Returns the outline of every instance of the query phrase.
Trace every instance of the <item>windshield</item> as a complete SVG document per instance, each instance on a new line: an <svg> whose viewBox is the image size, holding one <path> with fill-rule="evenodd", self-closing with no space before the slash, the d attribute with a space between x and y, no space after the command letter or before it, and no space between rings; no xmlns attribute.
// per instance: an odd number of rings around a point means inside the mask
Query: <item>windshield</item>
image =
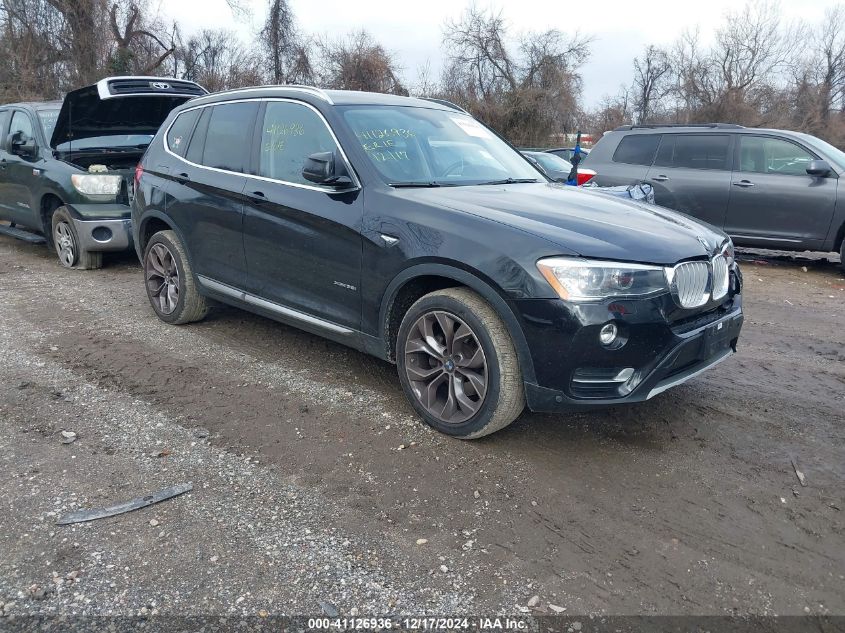
<svg viewBox="0 0 845 633"><path fill-rule="evenodd" d="M540 164L544 168L549 170L565 172L569 172L572 168L572 164L560 157L553 154L539 152L531 154Z"/></svg>
<svg viewBox="0 0 845 633"><path fill-rule="evenodd" d="M360 143L366 155L387 183L397 185L453 186L518 181L546 181L522 156L476 120L459 112L404 106L343 106L343 118Z"/></svg>
<svg viewBox="0 0 845 633"><path fill-rule="evenodd" d="M52 135L55 128L60 110L58 109L46 109L44 110L38 110L37 113L39 119L44 133L44 135L48 142Z"/></svg>
<svg viewBox="0 0 845 633"><path fill-rule="evenodd" d="M80 151L96 149L117 149L132 148L145 149L150 143L153 138L152 134L122 134L120 135L110 135L91 137L64 143L60 143L55 149L61 151ZM50 133L49 139L52 134L52 129Z"/></svg>
<svg viewBox="0 0 845 633"><path fill-rule="evenodd" d="M845 152L826 142L814 136L802 133L797 134L811 145L827 155L828 159L836 165L841 170L845 170Z"/></svg>

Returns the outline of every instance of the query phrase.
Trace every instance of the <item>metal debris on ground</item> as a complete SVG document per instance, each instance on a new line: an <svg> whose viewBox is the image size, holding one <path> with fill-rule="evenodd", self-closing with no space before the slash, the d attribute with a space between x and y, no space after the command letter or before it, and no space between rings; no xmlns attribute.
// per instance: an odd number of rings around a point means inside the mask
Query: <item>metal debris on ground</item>
<svg viewBox="0 0 845 633"><path fill-rule="evenodd" d="M109 517L143 508L182 494L193 489L192 483L188 482L169 487L147 496L136 498L128 501L98 509L80 510L72 512L60 518L56 524L63 525L89 521Z"/></svg>
<svg viewBox="0 0 845 633"><path fill-rule="evenodd" d="M805 480L805 476L802 471L799 470L794 459L791 459L791 463L798 479L802 487L806 487L807 485Z"/></svg>

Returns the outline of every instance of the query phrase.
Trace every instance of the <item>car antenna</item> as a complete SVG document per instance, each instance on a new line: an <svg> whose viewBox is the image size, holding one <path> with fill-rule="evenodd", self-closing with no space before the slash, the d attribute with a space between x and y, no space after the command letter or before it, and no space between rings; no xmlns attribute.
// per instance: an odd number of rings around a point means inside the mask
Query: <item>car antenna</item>
<svg viewBox="0 0 845 633"><path fill-rule="evenodd" d="M581 155L582 153L580 145L582 132L579 129L577 132L576 141L571 162L572 166L567 181L566 185L577 186L577 180L578 166L581 160Z"/></svg>

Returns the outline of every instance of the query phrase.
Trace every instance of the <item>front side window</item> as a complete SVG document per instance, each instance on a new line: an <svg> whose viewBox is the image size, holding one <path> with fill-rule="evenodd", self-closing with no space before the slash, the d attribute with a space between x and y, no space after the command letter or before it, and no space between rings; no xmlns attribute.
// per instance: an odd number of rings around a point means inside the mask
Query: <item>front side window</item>
<svg viewBox="0 0 845 633"><path fill-rule="evenodd" d="M266 106L261 133L259 155L259 175L291 183L314 185L301 175L306 160L311 154L338 150L337 146L328 128L318 114L303 104L279 101L269 101ZM336 160L341 160L339 153Z"/></svg>
<svg viewBox="0 0 845 633"><path fill-rule="evenodd" d="M639 165L651 166L655 156L656 151L660 142L661 136L653 134L634 134L623 137L614 153L612 161L616 162Z"/></svg>
<svg viewBox="0 0 845 633"><path fill-rule="evenodd" d="M532 155L542 167L548 170L563 172L571 172L572 164L559 156L548 153L537 152L532 154Z"/></svg>
<svg viewBox="0 0 845 633"><path fill-rule="evenodd" d="M806 168L815 157L795 143L780 139L771 137L740 135L740 170L744 172L789 175L799 175L806 176Z"/></svg>
<svg viewBox="0 0 845 633"><path fill-rule="evenodd" d="M385 181L390 184L452 186L482 184L507 180L545 181L544 177L521 155L472 117L459 112L408 106L346 106L342 108L343 120L354 136L363 152Z"/></svg>
<svg viewBox="0 0 845 633"><path fill-rule="evenodd" d="M167 134L167 143L169 150L183 158L186 154L190 137L200 113L200 109L195 109L183 113L179 115L171 126Z"/></svg>
<svg viewBox="0 0 845 633"><path fill-rule="evenodd" d="M728 170L730 163L730 136L719 134L664 134L655 161L655 165L680 168L715 170Z"/></svg>
<svg viewBox="0 0 845 633"><path fill-rule="evenodd" d="M253 126L258 107L256 102L240 102L213 106L208 125L201 164L210 167L240 173L247 173Z"/></svg>
<svg viewBox="0 0 845 633"><path fill-rule="evenodd" d="M10 129L10 134L16 134L20 133L20 138L23 140L29 139L33 137L33 129L30 117L25 113L21 111L15 111L12 117Z"/></svg>

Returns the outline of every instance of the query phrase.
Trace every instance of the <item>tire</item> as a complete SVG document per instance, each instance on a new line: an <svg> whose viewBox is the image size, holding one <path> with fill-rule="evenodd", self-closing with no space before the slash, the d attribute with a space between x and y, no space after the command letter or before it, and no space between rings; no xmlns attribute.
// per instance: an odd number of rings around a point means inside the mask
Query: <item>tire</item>
<svg viewBox="0 0 845 633"><path fill-rule="evenodd" d="M198 291L193 271L183 245L176 234L171 229L154 234L145 247L143 264L145 287L152 307L158 317L164 322L175 325L179 325L199 321L207 315L209 308L207 300Z"/></svg>
<svg viewBox="0 0 845 633"><path fill-rule="evenodd" d="M63 267L87 270L98 269L102 267L102 252L94 252L82 249L78 235L70 213L65 206L60 206L53 211L51 221L51 240L59 260Z"/></svg>
<svg viewBox="0 0 845 633"><path fill-rule="evenodd" d="M517 418L525 406L524 386L516 350L506 327L491 305L469 288L450 288L425 295L413 304L403 318L397 338L397 366L400 382L413 407L426 423L442 433L464 439L474 439L491 434L507 426ZM447 340L446 331L452 331L451 343Z"/></svg>

